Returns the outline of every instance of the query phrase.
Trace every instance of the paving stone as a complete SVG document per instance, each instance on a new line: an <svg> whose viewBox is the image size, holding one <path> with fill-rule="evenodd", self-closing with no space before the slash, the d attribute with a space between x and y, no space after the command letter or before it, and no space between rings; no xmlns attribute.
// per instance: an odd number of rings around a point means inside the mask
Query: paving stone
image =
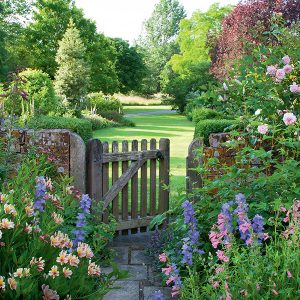
<svg viewBox="0 0 300 300"><path fill-rule="evenodd" d="M148 278L147 266L141 265L120 265L118 266L120 270L124 270L128 271L128 279L124 279L127 280L147 280Z"/></svg>
<svg viewBox="0 0 300 300"><path fill-rule="evenodd" d="M114 260L116 263L123 264L128 264L128 254L129 250L128 247L112 247L111 249L115 251L115 255Z"/></svg>
<svg viewBox="0 0 300 300"><path fill-rule="evenodd" d="M161 291L164 296L165 300L171 300L169 299L175 300L174 299L174 298L172 299L171 294L171 288L165 287L164 288L160 287L160 288L156 286L145 286L143 290L144 296L144 300L153 300L154 293L159 290Z"/></svg>
<svg viewBox="0 0 300 300"><path fill-rule="evenodd" d="M114 289L113 289L109 292L103 297L103 300L139 300L139 282L137 281L131 281L119 280L121 281L116 281L113 286Z"/></svg>
<svg viewBox="0 0 300 300"><path fill-rule="evenodd" d="M131 257L130 264L151 264L151 260L149 256L147 254L145 250L131 250Z"/></svg>

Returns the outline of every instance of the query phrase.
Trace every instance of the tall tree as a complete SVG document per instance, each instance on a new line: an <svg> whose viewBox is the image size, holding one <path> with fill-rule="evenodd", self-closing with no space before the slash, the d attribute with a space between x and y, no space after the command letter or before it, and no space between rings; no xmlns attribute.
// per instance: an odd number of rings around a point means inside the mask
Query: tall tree
<svg viewBox="0 0 300 300"><path fill-rule="evenodd" d="M186 15L184 7L180 4L178 0L161 0L158 4L157 3L151 16L144 24L144 32L140 38L140 43L145 49L145 53L147 65L149 71L147 81L146 79L147 85L153 92L160 91L159 80L159 76L165 65L170 58L177 50L175 39L179 31L179 23Z"/></svg>
<svg viewBox="0 0 300 300"><path fill-rule="evenodd" d="M31 0L2 0L0 3L0 80L3 80L10 69L10 64L12 64L12 54L8 49L14 47L19 38L19 37L24 29L23 23L26 21L31 11Z"/></svg>
<svg viewBox="0 0 300 300"><path fill-rule="evenodd" d="M118 81L115 66L115 51L112 42L102 34L98 34L95 22L85 18L82 10L78 8L71 0L36 0L36 7L32 19L32 23L28 26L25 40L26 46L30 51L30 67L41 69L49 74L53 78L57 68L57 64L55 57L58 47L58 43L62 38L66 30L70 18L72 18L76 26L80 31L81 38L86 48L86 57L91 69L91 80L90 87L91 91L102 91L105 93L112 93L118 90Z"/></svg>
<svg viewBox="0 0 300 300"><path fill-rule="evenodd" d="M166 65L161 76L161 83L163 92L167 93L173 96L175 100L175 106L183 111L186 104L186 95L190 92L196 91L200 92L205 91L208 87L208 85L213 79L209 73L210 61L209 53L214 47L221 30L222 19L232 11L232 6L227 6L221 7L217 4L213 4L206 13L199 11L194 12L191 18L182 20L180 24L180 31L178 35L177 42L180 50L178 54L174 54Z"/></svg>
<svg viewBox="0 0 300 300"><path fill-rule="evenodd" d="M114 39L114 43L116 50L117 61L116 62L116 68L120 85L120 91L125 94L131 91L139 92L141 87L142 81L146 73L146 67L141 54L138 50L137 46L130 46L128 42L118 38Z"/></svg>
<svg viewBox="0 0 300 300"><path fill-rule="evenodd" d="M70 108L76 109L80 109L83 98L86 94L89 81L89 69L85 59L86 49L80 37L80 32L75 26L72 20L71 20L65 33L62 39L59 43L59 46L56 57L56 61L59 67L55 76L55 87L57 94L65 100Z"/></svg>

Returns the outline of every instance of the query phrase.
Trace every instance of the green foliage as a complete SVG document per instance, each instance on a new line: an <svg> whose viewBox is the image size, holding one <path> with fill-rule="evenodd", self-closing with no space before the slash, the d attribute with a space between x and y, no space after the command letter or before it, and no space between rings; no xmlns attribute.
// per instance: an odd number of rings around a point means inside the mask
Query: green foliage
<svg viewBox="0 0 300 300"><path fill-rule="evenodd" d="M55 90L69 108L81 109L83 99L86 94L89 80L89 69L85 59L86 49L80 37L80 33L71 19L67 30L59 44L59 48L56 57L56 62L58 63L59 67L56 73L55 80Z"/></svg>
<svg viewBox="0 0 300 300"><path fill-rule="evenodd" d="M78 262L71 265L68 250L72 245L77 214L81 211L79 205L78 196L70 185L70 179L61 176L58 180L51 181L47 176L51 167L44 156L37 155L33 159L28 159L20 165L17 173L12 179L8 180L6 184L1 190L1 220L5 219L11 222L11 228L1 227L1 237L2 245L0 251L0 256L3 262L0 267L1 278L6 283L6 289L2 291L1 299L40 299L47 296L55 299L58 294L61 298L102 297L110 281L111 274L92 276L87 273L91 260L98 265L104 261L98 259L107 253L106 245L111 238L111 229L100 225L93 227L92 219L86 214L86 223L85 228L95 240L99 234L105 237L96 249L91 245L86 244L90 252L90 258L80 255L75 246L72 253ZM39 210L34 206L38 197L46 196L48 200L43 203L44 211ZM45 276L56 265L59 272L56 277ZM63 273L63 268L67 268L72 272L69 279ZM9 286L9 280L13 276L16 282L16 288L13 290L13 285ZM48 293L41 287L45 284L50 289ZM65 258L60 264L58 259L62 254ZM7 205L9 209L3 210ZM12 246L15 251L10 251Z"/></svg>
<svg viewBox="0 0 300 300"><path fill-rule="evenodd" d="M30 119L26 125L29 129L68 129L80 135L85 142L92 137L92 124L87 120L75 118L71 118L55 116L41 116L35 117Z"/></svg>
<svg viewBox="0 0 300 300"><path fill-rule="evenodd" d="M100 92L98 93L94 93L88 94L86 100L87 108L100 115L102 115L102 113L109 112L113 112L119 114L123 114L123 108L121 103L120 100L112 96L107 96Z"/></svg>
<svg viewBox="0 0 300 300"><path fill-rule="evenodd" d="M207 12L203 13L199 11L194 13L190 19L185 19L181 21L179 34L177 40L180 50L178 54L174 54L165 67L161 75L161 83L163 92L167 93L174 97L174 106L183 112L187 101L186 97L188 93L198 91L199 93L206 92L214 81L213 76L209 73L210 63L209 54L210 50L214 45L214 41L220 32L222 19L231 11L232 7L228 6L221 7L217 4L213 4Z"/></svg>
<svg viewBox="0 0 300 300"><path fill-rule="evenodd" d="M88 120L92 125L92 129L95 130L107 128L112 127L117 127L118 125L118 124L112 121L108 120L101 116L93 113L88 110L83 110L82 113L83 119Z"/></svg>
<svg viewBox="0 0 300 300"><path fill-rule="evenodd" d="M46 115L53 112L57 111L59 104L59 100L55 93L52 81L47 74L39 70L27 69L18 74L22 81L17 87L27 94L25 102L23 97L19 95L8 95L4 100L4 107L6 112L9 113L13 112L14 114L19 116L26 113L32 116L35 115ZM9 86L10 91L16 85L16 81L12 81Z"/></svg>
<svg viewBox="0 0 300 300"><path fill-rule="evenodd" d="M196 124L200 121L206 120L209 119L224 119L224 114L221 113L215 110L210 109L206 108L195 108L192 112L192 119L195 124Z"/></svg>
<svg viewBox="0 0 300 300"><path fill-rule="evenodd" d="M205 145L209 145L209 135L212 133L219 133L226 131L238 122L234 120L220 119L205 119L207 120L202 120L200 121L196 124L194 138L203 137Z"/></svg>
<svg viewBox="0 0 300 300"><path fill-rule="evenodd" d="M146 74L146 68L143 56L142 55L137 46L130 46L128 42L123 40L119 38L117 38L112 41L114 41L114 45L116 49L116 69L119 81L120 87L120 92L125 94L131 91L139 92L141 89L141 85L142 81Z"/></svg>
<svg viewBox="0 0 300 300"><path fill-rule="evenodd" d="M159 4L156 4L153 12L150 18L145 22L144 27L145 34L140 39L140 43L145 50L146 61L146 65L149 70L144 82L144 91L147 92L154 93L160 90L159 81L160 74L167 62L177 50L175 39L178 33L180 20L184 18L186 15L184 8L179 2L178 0L160 0Z"/></svg>

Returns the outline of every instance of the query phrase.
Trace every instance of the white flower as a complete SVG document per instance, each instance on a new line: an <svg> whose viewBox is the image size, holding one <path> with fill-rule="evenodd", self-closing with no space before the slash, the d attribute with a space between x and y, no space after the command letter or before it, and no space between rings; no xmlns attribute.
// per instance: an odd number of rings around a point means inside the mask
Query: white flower
<svg viewBox="0 0 300 300"><path fill-rule="evenodd" d="M257 109L255 112L256 117L257 116L260 115L262 110L261 109Z"/></svg>

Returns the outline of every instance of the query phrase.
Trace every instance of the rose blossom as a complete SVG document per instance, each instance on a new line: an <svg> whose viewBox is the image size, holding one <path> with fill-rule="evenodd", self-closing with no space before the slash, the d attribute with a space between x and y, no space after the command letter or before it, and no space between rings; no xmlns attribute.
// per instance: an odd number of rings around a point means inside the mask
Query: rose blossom
<svg viewBox="0 0 300 300"><path fill-rule="evenodd" d="M267 69L267 74L272 75L270 76L275 76L276 75L277 69L276 67L271 65L272 66L268 66Z"/></svg>
<svg viewBox="0 0 300 300"><path fill-rule="evenodd" d="M280 81L284 79L285 75L285 71L282 69L278 69L276 72L276 79Z"/></svg>
<svg viewBox="0 0 300 300"><path fill-rule="evenodd" d="M293 93L300 93L300 86L295 82L294 81L292 85L290 85L290 91Z"/></svg>
<svg viewBox="0 0 300 300"><path fill-rule="evenodd" d="M289 64L291 61L291 60L288 55L287 55L283 57L282 60L285 65Z"/></svg>
<svg viewBox="0 0 300 300"><path fill-rule="evenodd" d="M262 134L266 134L269 130L268 125L266 124L262 124L264 125L259 125L258 128L257 127L259 133Z"/></svg>
<svg viewBox="0 0 300 300"><path fill-rule="evenodd" d="M289 73L293 71L293 67L292 66L287 64L288 65L285 65L283 69L285 72L285 73Z"/></svg>
<svg viewBox="0 0 300 300"><path fill-rule="evenodd" d="M296 116L292 113L285 113L283 117L283 122L284 120L285 125L290 125L294 124L297 120Z"/></svg>

